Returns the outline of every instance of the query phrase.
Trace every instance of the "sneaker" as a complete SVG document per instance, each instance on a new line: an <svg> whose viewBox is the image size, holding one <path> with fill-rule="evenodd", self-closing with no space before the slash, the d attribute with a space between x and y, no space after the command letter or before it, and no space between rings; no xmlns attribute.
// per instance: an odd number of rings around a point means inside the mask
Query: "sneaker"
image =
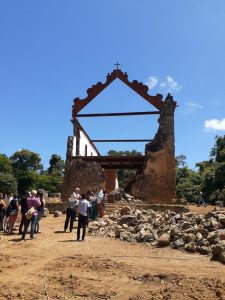
<svg viewBox="0 0 225 300"><path fill-rule="evenodd" d="M86 238L82 238L82 241L86 241Z"/></svg>

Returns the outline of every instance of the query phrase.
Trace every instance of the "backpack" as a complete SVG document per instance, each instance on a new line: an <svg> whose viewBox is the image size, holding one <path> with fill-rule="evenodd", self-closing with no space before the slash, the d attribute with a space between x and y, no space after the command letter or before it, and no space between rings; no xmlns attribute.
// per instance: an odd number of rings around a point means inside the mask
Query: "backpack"
<svg viewBox="0 0 225 300"><path fill-rule="evenodd" d="M26 214L25 212L25 216L27 220L30 220L34 214L35 212L35 208L32 206L27 212Z"/></svg>

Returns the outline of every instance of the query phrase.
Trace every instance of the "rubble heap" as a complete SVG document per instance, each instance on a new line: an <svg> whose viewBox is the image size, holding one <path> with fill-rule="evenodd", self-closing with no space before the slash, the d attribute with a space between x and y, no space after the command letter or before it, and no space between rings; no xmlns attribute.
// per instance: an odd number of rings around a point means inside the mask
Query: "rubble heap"
<svg viewBox="0 0 225 300"><path fill-rule="evenodd" d="M192 212L177 213L169 210L163 212L148 210L137 209L126 206L120 210L116 210L108 216L104 217L98 221L94 221L89 224L89 233L92 235L100 235L114 238L118 238L124 241L131 242L149 243L154 246L161 247L169 246L176 249L183 249L189 252L198 252L201 254L212 255L212 259L215 259L225 263L225 211L215 209L215 210L204 215L200 215Z"/></svg>
<svg viewBox="0 0 225 300"><path fill-rule="evenodd" d="M110 203L114 203L120 201L120 203L128 203L129 205L136 204L142 204L143 202L143 201L139 199L135 199L132 195L125 193L124 192L122 188L118 188L109 194L108 197L107 201Z"/></svg>

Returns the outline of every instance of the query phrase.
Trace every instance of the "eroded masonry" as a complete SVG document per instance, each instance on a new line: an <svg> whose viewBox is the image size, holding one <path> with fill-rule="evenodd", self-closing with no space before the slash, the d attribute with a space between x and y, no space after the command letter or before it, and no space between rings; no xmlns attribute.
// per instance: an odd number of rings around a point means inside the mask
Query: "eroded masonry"
<svg viewBox="0 0 225 300"><path fill-rule="evenodd" d="M62 193L63 200L66 200L76 187L81 187L81 193L96 187L102 186L109 192L117 187L116 170L126 168L135 169L139 170L135 178L130 185L130 191L134 197L150 203L171 204L176 197L176 177L175 158L174 135L174 112L177 104L169 93L163 101L163 96L159 94L152 96L148 94L148 87L137 80L129 81L127 73L120 70L118 67L113 72L107 75L105 83L99 82L87 90L87 96L85 99L75 98L72 113L72 119L74 135L68 137L65 170ZM92 140L85 131L78 120L83 117L109 116L144 115L159 114L158 122L159 126L158 130L153 140L146 140L145 151L145 155L141 156L101 156L95 144L101 140ZM116 79L119 79L147 101L156 109L154 111L140 112L129 112L96 114L80 114L81 110L87 105ZM129 141L139 141L137 140L126 140ZM121 140L112 140L119 142ZM103 140L110 142L111 140Z"/></svg>

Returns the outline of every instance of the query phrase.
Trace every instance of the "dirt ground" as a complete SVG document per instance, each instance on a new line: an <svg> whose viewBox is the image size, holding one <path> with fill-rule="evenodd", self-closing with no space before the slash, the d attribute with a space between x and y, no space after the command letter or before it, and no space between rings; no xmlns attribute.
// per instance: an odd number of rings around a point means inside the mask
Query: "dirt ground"
<svg viewBox="0 0 225 300"><path fill-rule="evenodd" d="M225 299L225 266L218 262L210 261L210 257L197 254L191 254L169 248L160 249L144 244L131 244L118 240L107 238L87 236L87 240L83 242L75 242L76 227L72 233L63 233L63 227L65 215L55 218L51 215L41 220L41 233L37 234L35 240L31 240L21 241L17 234L9 236L0 234L0 299L24 299L28 300L39 299L115 299L134 300L157 299ZM209 207L190 207L192 211L197 209L200 213L213 209Z"/></svg>

